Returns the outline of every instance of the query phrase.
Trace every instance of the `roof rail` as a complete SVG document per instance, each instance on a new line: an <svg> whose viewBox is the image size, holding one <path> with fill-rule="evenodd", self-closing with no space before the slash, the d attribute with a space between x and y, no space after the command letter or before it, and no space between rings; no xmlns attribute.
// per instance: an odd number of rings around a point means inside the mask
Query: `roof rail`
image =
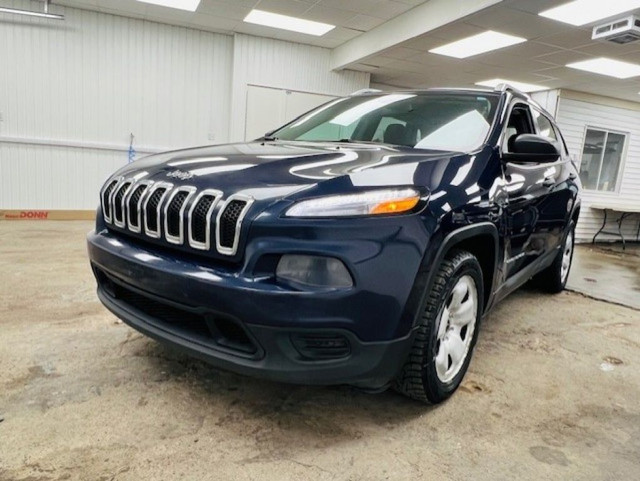
<svg viewBox="0 0 640 481"><path fill-rule="evenodd" d="M354 96L363 95L371 93L379 93L383 91L379 89L368 88L364 88L356 91L348 95L350 96Z"/></svg>
<svg viewBox="0 0 640 481"><path fill-rule="evenodd" d="M495 86L494 91L501 92L509 92L519 94L525 98L531 103L537 107L541 110L545 110L537 101L532 98L530 94L523 92L516 88L511 86L506 83L502 83Z"/></svg>
<svg viewBox="0 0 640 481"><path fill-rule="evenodd" d="M512 86L507 83L500 83L494 87L494 91L499 92L510 92L519 94L527 98L530 98L530 95Z"/></svg>

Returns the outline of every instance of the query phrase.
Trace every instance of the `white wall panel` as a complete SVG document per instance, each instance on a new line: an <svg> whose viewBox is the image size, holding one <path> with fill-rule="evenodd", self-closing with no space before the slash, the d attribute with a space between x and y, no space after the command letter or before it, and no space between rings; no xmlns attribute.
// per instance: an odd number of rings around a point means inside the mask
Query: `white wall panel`
<svg viewBox="0 0 640 481"><path fill-rule="evenodd" d="M93 209L97 206L99 186L104 179L127 161L126 152L116 153L104 150L63 148L0 143L0 176L2 188L0 195L3 207L19 209Z"/></svg>
<svg viewBox="0 0 640 481"><path fill-rule="evenodd" d="M0 209L94 209L99 187L108 174L126 162L130 132L135 135L135 150L140 154L190 146L244 139L247 85L252 84L330 95L343 95L368 86L370 74L350 71L330 72L328 49L244 35L229 36L83 10L56 6L67 17L61 22L0 13L0 201ZM22 0L6 0L3 5L16 8L37 9L41 4Z"/></svg>
<svg viewBox="0 0 640 481"><path fill-rule="evenodd" d="M369 86L369 73L344 70L339 72L331 71L330 64L330 50L323 48L287 42L279 40L255 37L241 34L234 35L233 86L231 114L231 140L236 141L244 140L245 130L245 117L248 85L287 89L333 96L345 95Z"/></svg>
<svg viewBox="0 0 640 481"><path fill-rule="evenodd" d="M0 208L54 208L87 209L96 207L98 187L107 175L128 160L129 133L135 134L134 148L140 152L184 147L228 140L228 130L233 38L228 36L82 10L58 7L66 16L63 22L0 14L0 113ZM40 8L35 2L14 1L8 3L16 8ZM65 149L64 144L104 147L121 150L70 147ZM30 145L32 141L45 143L50 140L58 146Z"/></svg>
<svg viewBox="0 0 640 481"><path fill-rule="evenodd" d="M570 151L580 161L586 128L590 126L614 130L628 134L626 152L621 173L619 192L601 192L584 190L582 194L582 204L581 217L577 227L577 239L589 241L602 224L602 212L588 208L590 204L606 202L618 205L640 205L640 110L608 105L605 98L599 99L598 103L582 101L564 97L561 91L558 107L557 121L566 140ZM625 236L634 237L638 226L637 220L626 220L624 232ZM602 235L597 240L616 239L610 236Z"/></svg>

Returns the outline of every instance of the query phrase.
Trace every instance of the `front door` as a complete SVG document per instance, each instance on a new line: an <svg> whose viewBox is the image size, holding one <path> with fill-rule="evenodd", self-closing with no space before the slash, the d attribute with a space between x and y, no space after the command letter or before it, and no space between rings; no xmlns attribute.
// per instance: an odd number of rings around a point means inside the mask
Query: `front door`
<svg viewBox="0 0 640 481"><path fill-rule="evenodd" d="M546 209L549 194L556 184L557 178L557 168L554 164L529 162L504 162L503 166L508 197L506 230L507 238L505 243L507 279L517 274L549 250L549 238L542 214ZM502 148L504 152L510 152L512 143L519 134L537 134L532 113L528 105L517 102L512 108L505 133Z"/></svg>

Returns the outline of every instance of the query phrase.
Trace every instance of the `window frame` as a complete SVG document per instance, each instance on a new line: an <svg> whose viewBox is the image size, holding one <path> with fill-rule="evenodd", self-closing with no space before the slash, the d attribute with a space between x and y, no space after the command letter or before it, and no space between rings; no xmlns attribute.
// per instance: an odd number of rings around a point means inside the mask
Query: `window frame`
<svg viewBox="0 0 640 481"><path fill-rule="evenodd" d="M561 150L561 158L567 158L570 156L567 144L562 133L559 128L556 121L552 116L541 109L532 105L531 110L537 112L549 122L555 134L556 139L550 139L557 143ZM538 122L534 116L533 121L538 135L541 135L540 127Z"/></svg>
<svg viewBox="0 0 640 481"><path fill-rule="evenodd" d="M596 181L596 189L590 189L583 186L584 191L601 195L619 195L622 183L622 175L626 162L629 145L630 133L613 129L609 127L599 126L595 124L586 124L583 131L580 152L580 161L578 167L578 173L579 177L583 160L584 148L588 130L594 130L606 133L602 154L600 158L600 168L598 173L598 177ZM616 184L614 189L610 191L604 190L599 190L597 187L601 176L603 163L607 140L610 133L624 136L624 145L616 178Z"/></svg>
<svg viewBox="0 0 640 481"><path fill-rule="evenodd" d="M510 118L512 113L515 108L519 106L525 106L528 110L528 118L532 133L537 133L537 127L534 120L532 112L532 106L524 100L519 98L515 98L510 101L507 109L507 113L504 119L504 123L501 130L497 145L499 147L501 155L507 152L503 148L507 131Z"/></svg>
<svg viewBox="0 0 640 481"><path fill-rule="evenodd" d="M552 124L556 132L557 137L558 137L561 144L563 150L564 156L568 158L570 157L570 153L565 139L560 129L555 121Z"/></svg>

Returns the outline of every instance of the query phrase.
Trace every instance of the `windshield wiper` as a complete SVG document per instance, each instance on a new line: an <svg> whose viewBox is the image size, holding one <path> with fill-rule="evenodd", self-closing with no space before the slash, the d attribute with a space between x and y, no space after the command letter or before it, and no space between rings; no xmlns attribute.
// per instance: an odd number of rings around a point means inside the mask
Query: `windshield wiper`
<svg viewBox="0 0 640 481"><path fill-rule="evenodd" d="M385 146L400 147L408 147L404 145L393 144L380 141L366 140L357 140L346 138L345 139L335 140L319 141L322 142L341 143L360 144L381 145Z"/></svg>

